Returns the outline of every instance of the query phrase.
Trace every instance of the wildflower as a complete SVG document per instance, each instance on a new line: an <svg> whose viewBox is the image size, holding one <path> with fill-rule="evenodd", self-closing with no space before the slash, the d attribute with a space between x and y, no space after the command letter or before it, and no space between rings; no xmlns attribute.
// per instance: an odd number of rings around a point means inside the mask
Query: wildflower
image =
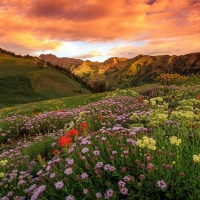
<svg viewBox="0 0 200 200"><path fill-rule="evenodd" d="M86 153L90 150L86 147L82 149L81 152L85 154Z"/></svg>
<svg viewBox="0 0 200 200"><path fill-rule="evenodd" d="M126 186L126 183L124 181L120 180L118 183L118 186L121 188Z"/></svg>
<svg viewBox="0 0 200 200"><path fill-rule="evenodd" d="M2 200L8 200L10 199L6 196L5 196L0 199Z"/></svg>
<svg viewBox="0 0 200 200"><path fill-rule="evenodd" d="M126 176L122 179L126 182L130 182L131 180L132 179L128 176Z"/></svg>
<svg viewBox="0 0 200 200"><path fill-rule="evenodd" d="M22 185L26 184L26 181L22 180L20 180L17 185L19 186Z"/></svg>
<svg viewBox="0 0 200 200"><path fill-rule="evenodd" d="M185 174L182 172L181 173L180 171L179 176L184 177Z"/></svg>
<svg viewBox="0 0 200 200"><path fill-rule="evenodd" d="M55 183L55 188L59 190L60 189L62 189L64 185L63 181L58 181L60 182Z"/></svg>
<svg viewBox="0 0 200 200"><path fill-rule="evenodd" d="M32 195L30 200L37 200L42 192L45 190L46 190L46 185L41 185L41 186L37 188L34 190L34 194Z"/></svg>
<svg viewBox="0 0 200 200"><path fill-rule="evenodd" d="M68 168L63 172L67 175L71 175L73 171L73 168L69 167L71 168Z"/></svg>
<svg viewBox="0 0 200 200"><path fill-rule="evenodd" d="M13 195L13 192L11 191L7 193L7 196L10 197Z"/></svg>
<svg viewBox="0 0 200 200"><path fill-rule="evenodd" d="M98 162L95 167L98 168L104 167L102 166L104 165L103 162Z"/></svg>
<svg viewBox="0 0 200 200"><path fill-rule="evenodd" d="M4 165L7 164L8 160L1 160L0 163L0 165Z"/></svg>
<svg viewBox="0 0 200 200"><path fill-rule="evenodd" d="M84 121L83 121L80 126L80 130L84 133L82 134L86 134L88 130L88 124Z"/></svg>
<svg viewBox="0 0 200 200"><path fill-rule="evenodd" d="M171 136L169 139L171 144L175 144L177 146L181 143L181 139L177 139L177 137L175 136Z"/></svg>
<svg viewBox="0 0 200 200"><path fill-rule="evenodd" d="M166 188L167 185L166 184L163 180L158 180L157 183L158 187L160 187L162 189Z"/></svg>
<svg viewBox="0 0 200 200"><path fill-rule="evenodd" d="M121 170L122 173L126 173L126 168L124 166Z"/></svg>
<svg viewBox="0 0 200 200"><path fill-rule="evenodd" d="M196 155L193 155L193 161L197 163L200 163L200 154Z"/></svg>
<svg viewBox="0 0 200 200"><path fill-rule="evenodd" d="M113 190L112 189L108 189L108 191L107 189L104 195L105 200L106 199L110 199L114 194Z"/></svg>
<svg viewBox="0 0 200 200"><path fill-rule="evenodd" d="M145 175L144 174L140 174L140 180L141 180L145 179Z"/></svg>
<svg viewBox="0 0 200 200"><path fill-rule="evenodd" d="M39 176L43 174L43 170L41 170L37 172L38 177Z"/></svg>
<svg viewBox="0 0 200 200"><path fill-rule="evenodd" d="M73 165L74 164L74 160L69 158L66 158L66 162L70 165Z"/></svg>
<svg viewBox="0 0 200 200"><path fill-rule="evenodd" d="M70 195L66 197L65 200L74 200L74 197Z"/></svg>
<svg viewBox="0 0 200 200"><path fill-rule="evenodd" d="M149 163L146 168L147 171L150 172L153 170L154 166L153 164Z"/></svg>
<svg viewBox="0 0 200 200"><path fill-rule="evenodd" d="M67 137L77 137L79 135L79 131L74 128L70 131L68 131L65 133Z"/></svg>
<svg viewBox="0 0 200 200"><path fill-rule="evenodd" d="M51 147L55 147L56 145L56 143L55 142L51 144Z"/></svg>
<svg viewBox="0 0 200 200"><path fill-rule="evenodd" d="M72 138L66 137L67 136L62 136L58 141L59 146L65 148L69 146L72 142Z"/></svg>
<svg viewBox="0 0 200 200"><path fill-rule="evenodd" d="M141 148L145 148L145 147L151 150L156 150L156 145L155 147L156 141L151 138L147 137L148 136L143 136L142 139L137 140L136 145L140 147Z"/></svg>
<svg viewBox="0 0 200 200"><path fill-rule="evenodd" d="M102 198L102 194L99 192L95 194L95 197L98 199Z"/></svg>
<svg viewBox="0 0 200 200"><path fill-rule="evenodd" d="M102 122L103 118L101 114L99 117L99 121Z"/></svg>
<svg viewBox="0 0 200 200"><path fill-rule="evenodd" d="M89 194L89 190L87 189L83 189L83 194L85 195Z"/></svg>
<svg viewBox="0 0 200 200"><path fill-rule="evenodd" d="M82 173L81 176L82 181L83 180L87 180L88 178L88 174L86 173Z"/></svg>
<svg viewBox="0 0 200 200"><path fill-rule="evenodd" d="M3 178L5 174L4 173L0 173L0 178Z"/></svg>
<svg viewBox="0 0 200 200"><path fill-rule="evenodd" d="M53 150L52 153L54 155L58 154L60 152L57 150Z"/></svg>
<svg viewBox="0 0 200 200"><path fill-rule="evenodd" d="M55 173L51 173L50 176L51 180L52 179L56 177L56 174Z"/></svg>
<svg viewBox="0 0 200 200"><path fill-rule="evenodd" d="M113 150L115 151L112 151L112 155L114 156L117 155L117 151Z"/></svg>
<svg viewBox="0 0 200 200"><path fill-rule="evenodd" d="M141 182L137 182L138 187L141 187L142 185L142 183Z"/></svg>
<svg viewBox="0 0 200 200"><path fill-rule="evenodd" d="M92 152L94 153L93 154L97 156L100 154L100 151L96 150Z"/></svg>
<svg viewBox="0 0 200 200"><path fill-rule="evenodd" d="M120 193L123 195L127 195L128 193L128 189L124 187L122 188L120 188Z"/></svg>

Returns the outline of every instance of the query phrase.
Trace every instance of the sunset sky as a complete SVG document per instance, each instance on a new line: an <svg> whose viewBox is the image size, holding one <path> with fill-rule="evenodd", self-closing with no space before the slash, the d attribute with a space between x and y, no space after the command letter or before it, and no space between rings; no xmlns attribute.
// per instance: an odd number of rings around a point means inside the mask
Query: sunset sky
<svg viewBox="0 0 200 200"><path fill-rule="evenodd" d="M131 58L140 54L155 55L178 55L196 52L200 52L200 0L0 0L0 47L18 54L27 55L37 55L51 53L59 57L79 58L84 60L88 59L94 61L103 61L110 57L124 57Z"/></svg>

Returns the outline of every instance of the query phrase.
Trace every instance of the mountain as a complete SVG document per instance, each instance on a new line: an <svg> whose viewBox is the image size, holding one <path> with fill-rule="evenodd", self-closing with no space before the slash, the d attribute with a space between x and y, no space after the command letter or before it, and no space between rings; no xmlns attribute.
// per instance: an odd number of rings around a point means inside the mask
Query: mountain
<svg viewBox="0 0 200 200"><path fill-rule="evenodd" d="M39 59L52 64L58 66L60 70L66 70L69 76L74 77L75 79L80 81L95 91L99 92L101 87L106 87L106 90L113 90L117 88L124 88L132 86L136 86L140 85L144 83L150 83L154 81L157 76L163 73L177 73L181 75L187 75L200 73L200 53L191 53L184 55L177 56L175 55L171 56L167 55L152 56L146 55L139 55L131 59L125 58L112 57L105 61L101 63L99 62L83 61L79 59L67 58L59 58L51 54L43 54L39 56Z"/></svg>
<svg viewBox="0 0 200 200"><path fill-rule="evenodd" d="M32 102L50 99L62 98L63 97L79 95L85 93L92 93L82 85L76 81L59 72L53 68L49 68L47 64L43 62L36 57L26 56L18 56L13 53L5 51L0 50L0 108L21 104Z"/></svg>

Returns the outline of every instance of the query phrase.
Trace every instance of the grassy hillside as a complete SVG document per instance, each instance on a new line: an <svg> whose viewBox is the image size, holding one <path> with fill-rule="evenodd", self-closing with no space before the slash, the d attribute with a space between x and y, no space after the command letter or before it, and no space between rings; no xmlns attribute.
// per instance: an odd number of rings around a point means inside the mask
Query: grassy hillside
<svg viewBox="0 0 200 200"><path fill-rule="evenodd" d="M72 96L84 93L91 93L80 84L61 73L55 70L50 69L45 66L41 67L38 67L38 60L35 58L17 58L6 54L0 53L0 108L6 107L14 105L19 104L57 98Z"/></svg>

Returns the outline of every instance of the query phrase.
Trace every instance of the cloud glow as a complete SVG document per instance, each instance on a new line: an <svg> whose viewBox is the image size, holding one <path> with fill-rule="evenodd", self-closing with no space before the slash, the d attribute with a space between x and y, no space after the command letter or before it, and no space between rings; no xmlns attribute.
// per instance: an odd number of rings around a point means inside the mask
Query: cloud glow
<svg viewBox="0 0 200 200"><path fill-rule="evenodd" d="M0 47L12 51L18 54L28 54L37 55L41 53L51 53L61 57L70 57L102 61L106 59L110 56L123 56L132 57L139 54L146 54L153 55L160 54L178 55L200 51L200 2L196 0L183 0L179 1L175 0L117 0L113 1L101 0L59 0L55 1L43 0L32 0L28 1L24 0L1 0L0 5Z"/></svg>

